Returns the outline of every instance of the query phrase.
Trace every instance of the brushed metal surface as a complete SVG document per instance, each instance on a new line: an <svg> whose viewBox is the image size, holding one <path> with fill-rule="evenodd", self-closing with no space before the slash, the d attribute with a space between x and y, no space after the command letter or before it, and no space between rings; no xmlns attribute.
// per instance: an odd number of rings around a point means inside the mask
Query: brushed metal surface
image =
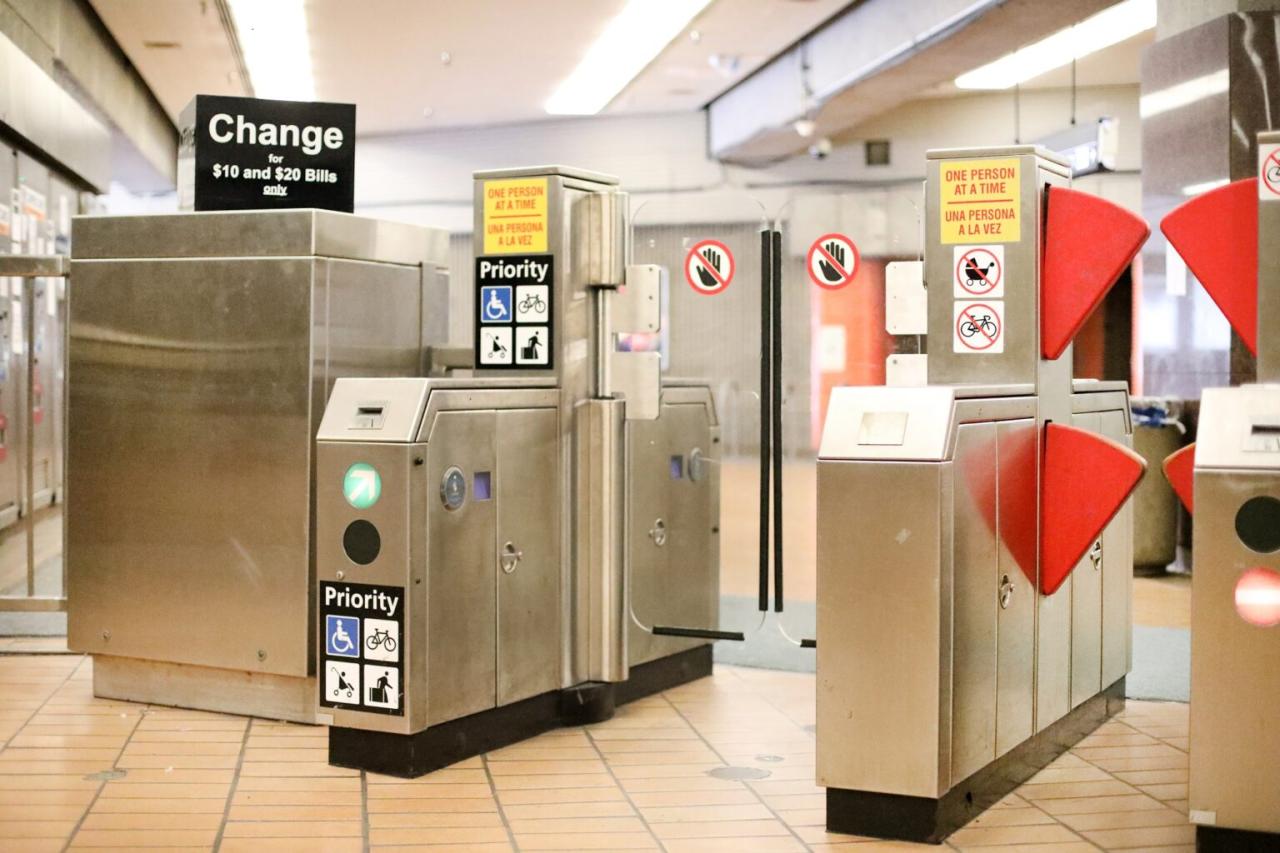
<svg viewBox="0 0 1280 853"><path fill-rule="evenodd" d="M957 481L954 493L953 529L954 649L953 663L951 785L968 777L996 757L997 637L998 590L1001 581L998 562L997 530L993 523L997 518L998 471L997 424L991 423L960 425L957 431L954 469Z"/></svg>
<svg viewBox="0 0 1280 853"><path fill-rule="evenodd" d="M1071 607L1071 708L1076 707L1097 693L1101 688L1102 652L1103 570L1101 558L1096 563L1091 551L1086 553L1072 571ZM1073 426L1103 435L1101 413L1073 414ZM1100 537L1100 555L1104 560L1107 556L1105 537Z"/></svg>
<svg viewBox="0 0 1280 853"><path fill-rule="evenodd" d="M448 468L459 467L468 481L468 498L458 510L448 510L439 499L428 500L428 621L432 642L428 642L428 693L430 705L429 724L433 725L495 706L497 678L497 543L495 538L497 502L474 500L473 478L476 471L496 471L495 420L491 411L446 411L432 417L429 429L427 468L428 489L439 483Z"/></svg>
<svg viewBox="0 0 1280 853"><path fill-rule="evenodd" d="M608 174L566 165L554 164L475 171L472 176L476 181L522 177L555 176L574 179L580 181L600 184L605 187L618 185L619 181L617 177Z"/></svg>
<svg viewBox="0 0 1280 853"><path fill-rule="evenodd" d="M1008 543L1037 542L1038 528L1036 515L1027 511L1025 495L1038 492L1038 431L1034 419L1022 418L998 423L999 472L998 476L999 568L1000 581L1007 578L1012 590L1008 606L998 610L998 655L996 726L996 756L1004 755L1033 734L1035 682L1035 627L1037 588L1032 579L1036 576L1036 566L1023 566L1017 558L1028 559L1025 549L1019 549L1018 557ZM1029 558L1035 560L1034 550Z"/></svg>
<svg viewBox="0 0 1280 853"><path fill-rule="evenodd" d="M1280 326L1280 239L1275 238L1280 232L1280 195L1269 193L1259 203L1258 279L1258 330L1257 381L1263 383L1280 383ZM1259 134L1258 144L1280 144L1280 131Z"/></svg>
<svg viewBox="0 0 1280 853"><path fill-rule="evenodd" d="M717 433L709 408L702 402L670 402L678 396L666 389L660 417L653 421L628 424L627 552L630 566L631 609L642 624L650 627L658 625L715 629L718 625L719 593L719 471ZM656 636L631 623L628 652L629 663L633 666L695 647L705 641ZM689 459L695 449L712 459L701 463L706 476L696 480L689 477ZM661 545L650 532L661 519L666 534ZM682 477L673 478L673 463L679 458Z"/></svg>
<svg viewBox="0 0 1280 853"><path fill-rule="evenodd" d="M1280 454L1263 450L1265 443L1254 443L1255 429L1280 426L1280 398L1275 385L1254 385L1234 388L1220 388L1204 389L1201 403L1202 423L1212 414L1214 428L1205 430L1198 437L1195 451L1197 467L1221 469L1280 469Z"/></svg>
<svg viewBox="0 0 1280 853"><path fill-rule="evenodd" d="M1103 533L1102 572L1102 676L1101 685L1106 686L1114 683L1129 672L1132 666L1134 534L1136 504L1132 497ZM1101 428L1103 435L1132 448L1133 442L1129 406L1122 409L1105 411L1100 414Z"/></svg>
<svg viewBox="0 0 1280 853"><path fill-rule="evenodd" d="M951 519L952 475L949 463L856 463L822 460L818 462L817 579L817 732L817 783L822 786L936 798L949 788L951 710Z"/></svg>
<svg viewBox="0 0 1280 853"><path fill-rule="evenodd" d="M574 545L581 584L572 613L584 635L585 677L588 681L624 681L628 673L628 650L629 602L627 554L625 547L626 459L624 405L618 400L586 400L575 410L575 456L576 472L575 493L579 499Z"/></svg>
<svg viewBox="0 0 1280 853"><path fill-rule="evenodd" d="M1217 826L1271 832L1280 831L1280 787L1275 784L1277 763L1280 759L1280 728L1274 723L1277 698L1275 673L1280 672L1280 635L1276 629L1251 626L1238 616L1234 604L1235 584L1245 570L1258 566L1280 572L1280 553L1260 554L1247 548L1236 536L1234 517L1244 501L1261 494L1280 498L1280 479L1275 470L1225 470L1197 465L1195 476L1196 510L1193 521L1196 550L1192 587L1190 762L1190 810L1215 813ZM1222 406L1202 409L1201 437L1216 427L1210 416L1224 413ZM1280 391L1272 390L1271 395L1280 399Z"/></svg>
<svg viewBox="0 0 1280 853"><path fill-rule="evenodd" d="M838 387L832 390L819 453L819 459L912 460L939 461L950 458L954 401L954 389L945 386L907 387ZM901 441L892 444L865 443L861 440L864 417L892 413L905 416Z"/></svg>
<svg viewBox="0 0 1280 853"><path fill-rule="evenodd" d="M255 257L254 252L308 252L337 238L308 236L318 219L311 211L78 218L73 274L80 295L71 302L67 557L70 597L69 642L76 650L301 677L312 672L312 440L334 379L345 374L413 375L421 368L422 267L309 256ZM356 240L381 226L337 213L328 222L349 224ZM205 256L224 249L231 257Z"/></svg>
<svg viewBox="0 0 1280 853"><path fill-rule="evenodd" d="M560 514L563 503L558 476L558 413L554 408L505 410L497 412L495 433L497 468L493 475L496 504L495 548L511 543L521 556L513 571L508 573L494 566L497 588L497 703L506 704L559 687L562 631ZM452 644L451 636L439 634L435 640L446 647Z"/></svg>

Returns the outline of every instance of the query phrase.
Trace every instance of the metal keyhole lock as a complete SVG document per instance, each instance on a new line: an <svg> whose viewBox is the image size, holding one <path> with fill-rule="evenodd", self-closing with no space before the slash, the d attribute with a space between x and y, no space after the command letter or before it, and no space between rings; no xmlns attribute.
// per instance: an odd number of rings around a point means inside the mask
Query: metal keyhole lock
<svg viewBox="0 0 1280 853"><path fill-rule="evenodd" d="M1014 590L1013 585L1008 575L1002 575L999 591L999 604L1001 609L1007 609L1011 603Z"/></svg>
<svg viewBox="0 0 1280 853"><path fill-rule="evenodd" d="M660 547L665 544L667 537L667 531L665 523L661 518L655 520L653 527L648 532L649 537L652 539L655 545Z"/></svg>
<svg viewBox="0 0 1280 853"><path fill-rule="evenodd" d="M523 556L523 552L517 548L512 542L506 542L503 547L500 557L500 565L503 572L509 574L514 572Z"/></svg>
<svg viewBox="0 0 1280 853"><path fill-rule="evenodd" d="M1096 571L1100 570L1103 558L1103 548L1102 539L1097 539L1091 548L1088 555L1093 568Z"/></svg>

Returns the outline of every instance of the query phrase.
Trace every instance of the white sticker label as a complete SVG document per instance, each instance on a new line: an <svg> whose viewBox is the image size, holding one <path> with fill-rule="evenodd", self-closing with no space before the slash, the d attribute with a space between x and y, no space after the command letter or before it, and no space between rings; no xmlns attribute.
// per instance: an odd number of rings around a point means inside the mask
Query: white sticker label
<svg viewBox="0 0 1280 853"><path fill-rule="evenodd" d="M481 339L480 360L483 365L509 365L514 363L512 348L512 329L508 327L482 327L480 331Z"/></svg>
<svg viewBox="0 0 1280 853"><path fill-rule="evenodd" d="M364 682L363 686L365 705L390 709L397 709L399 705L400 688L398 670L391 667L369 665L365 664L364 669Z"/></svg>
<svg viewBox="0 0 1280 853"><path fill-rule="evenodd" d="M399 660L399 627L396 621L366 618L363 624L363 631L364 657L368 659L389 662L395 662Z"/></svg>
<svg viewBox="0 0 1280 853"><path fill-rule="evenodd" d="M1259 195L1262 200L1273 200L1280 199L1280 144L1259 145Z"/></svg>
<svg viewBox="0 0 1280 853"><path fill-rule="evenodd" d="M327 698L334 703L360 705L359 664L328 660L326 666L324 690Z"/></svg>
<svg viewBox="0 0 1280 853"><path fill-rule="evenodd" d="M549 315L549 287L545 285L520 285L515 288L515 318L517 323L547 323Z"/></svg>
<svg viewBox="0 0 1280 853"><path fill-rule="evenodd" d="M953 352L961 354L994 354L1004 352L1004 303L1000 300L981 301L955 301L954 306L954 327Z"/></svg>
<svg viewBox="0 0 1280 853"><path fill-rule="evenodd" d="M1004 246L999 244L958 246L953 247L953 271L954 297L962 299L974 299L981 298L998 299L1004 296Z"/></svg>
<svg viewBox="0 0 1280 853"><path fill-rule="evenodd" d="M523 365L544 365L549 363L549 350L547 346L548 332L548 326L516 327L515 343L516 347L516 363Z"/></svg>

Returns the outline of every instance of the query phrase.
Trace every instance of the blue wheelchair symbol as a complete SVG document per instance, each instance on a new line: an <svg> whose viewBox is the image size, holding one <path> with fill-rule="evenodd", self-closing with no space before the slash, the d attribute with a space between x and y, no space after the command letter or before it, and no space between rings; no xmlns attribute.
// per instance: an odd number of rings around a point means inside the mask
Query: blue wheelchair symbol
<svg viewBox="0 0 1280 853"><path fill-rule="evenodd" d="M511 312L512 300L512 286L483 286L481 290L481 316L483 322L510 322L512 318Z"/></svg>
<svg viewBox="0 0 1280 853"><path fill-rule="evenodd" d="M360 655L359 644L360 630L358 617L353 617L326 615L326 650L329 655L356 658Z"/></svg>

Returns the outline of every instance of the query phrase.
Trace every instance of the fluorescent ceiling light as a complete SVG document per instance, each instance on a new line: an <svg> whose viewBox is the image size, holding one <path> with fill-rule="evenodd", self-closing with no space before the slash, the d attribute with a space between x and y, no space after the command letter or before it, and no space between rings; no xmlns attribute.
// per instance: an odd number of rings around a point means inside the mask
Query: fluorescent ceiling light
<svg viewBox="0 0 1280 853"><path fill-rule="evenodd" d="M228 0L246 65L257 97L302 101L314 99L315 95L309 36L304 0Z"/></svg>
<svg viewBox="0 0 1280 853"><path fill-rule="evenodd" d="M1226 185L1231 182L1229 178L1223 178L1184 186L1181 190L1182 194L1188 196L1194 196Z"/></svg>
<svg viewBox="0 0 1280 853"><path fill-rule="evenodd" d="M1225 68L1218 71L1182 82L1142 96L1138 105L1141 118L1147 118L1186 106L1206 98L1227 93L1229 86L1229 71Z"/></svg>
<svg viewBox="0 0 1280 853"><path fill-rule="evenodd" d="M956 78L955 85L963 89L1007 89L1156 27L1156 0L1125 0L1083 21Z"/></svg>
<svg viewBox="0 0 1280 853"><path fill-rule="evenodd" d="M566 115L588 115L597 113L615 98L712 0L629 0L624 7L589 48L580 63L543 105L547 113Z"/></svg>

